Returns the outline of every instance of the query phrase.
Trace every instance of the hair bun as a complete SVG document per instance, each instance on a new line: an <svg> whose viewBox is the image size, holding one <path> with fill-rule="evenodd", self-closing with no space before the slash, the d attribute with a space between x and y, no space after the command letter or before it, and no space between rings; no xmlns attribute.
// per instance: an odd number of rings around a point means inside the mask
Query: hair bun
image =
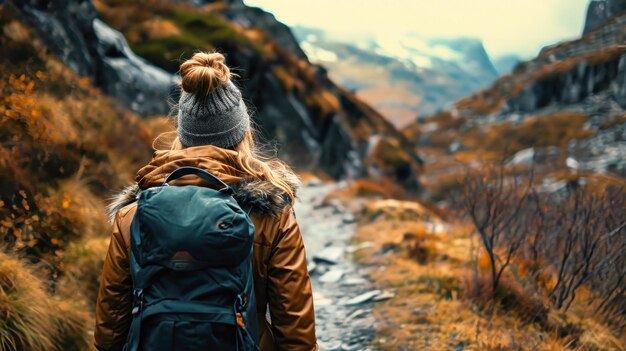
<svg viewBox="0 0 626 351"><path fill-rule="evenodd" d="M231 75L229 67L224 63L225 59L221 53L212 53L200 52L193 55L192 58L187 60L181 64L179 71L182 80L180 84L183 90L188 93L203 95L207 95L214 91L221 86L227 84Z"/></svg>

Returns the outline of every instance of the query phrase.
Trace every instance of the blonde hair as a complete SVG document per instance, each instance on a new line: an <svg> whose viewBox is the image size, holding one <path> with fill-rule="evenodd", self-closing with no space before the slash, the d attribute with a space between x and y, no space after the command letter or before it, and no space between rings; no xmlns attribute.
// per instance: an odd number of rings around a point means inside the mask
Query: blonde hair
<svg viewBox="0 0 626 351"><path fill-rule="evenodd" d="M270 155L273 154L263 150L256 144L254 136L255 132L251 126L240 143L231 148L237 153L233 160L234 166L251 179L261 179L269 182L284 192L293 204L296 196L294 187L301 181L284 162ZM208 95L220 86L228 83L232 74L224 62L224 56L218 52L208 53L200 52L193 55L192 58L182 63L179 71L182 78L180 85L182 89L189 93L204 94ZM178 136L171 139L175 132L168 132L160 135L153 141L153 148L160 149L180 150L186 148Z"/></svg>
<svg viewBox="0 0 626 351"><path fill-rule="evenodd" d="M287 165L279 159L266 156L260 149L256 147L255 141L251 130L249 130L244 138L234 149L237 153L235 161L238 168L246 174L254 178L262 179L268 181L283 191L289 198L292 203L295 201L295 193L292 185L299 183L299 179Z"/></svg>
<svg viewBox="0 0 626 351"><path fill-rule="evenodd" d="M179 85L185 92L200 95L208 95L221 86L227 84L232 76L229 68L225 63L225 58L221 53L215 52L210 53L204 52L198 52L193 55L192 58L185 61L180 65L179 72L181 79Z"/></svg>
<svg viewBox="0 0 626 351"><path fill-rule="evenodd" d="M288 197L291 203L295 202L296 195L294 187L300 183L300 179L293 172L290 167L280 160L274 157L268 156L269 152L265 152L257 147L253 136L254 130L250 129L241 142L232 148L236 153L232 160L235 167L251 179L261 179L269 182L284 192ZM185 148L177 135L172 139L176 132L165 132L155 138L153 145L153 149L160 149L181 150Z"/></svg>

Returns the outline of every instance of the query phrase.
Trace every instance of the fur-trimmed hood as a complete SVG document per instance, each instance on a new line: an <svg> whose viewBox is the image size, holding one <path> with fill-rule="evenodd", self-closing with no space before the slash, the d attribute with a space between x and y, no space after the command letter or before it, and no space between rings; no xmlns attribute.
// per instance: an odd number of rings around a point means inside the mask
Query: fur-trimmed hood
<svg viewBox="0 0 626 351"><path fill-rule="evenodd" d="M263 216L279 216L282 211L291 204L289 196L281 189L268 181L260 179L250 179L246 177L232 165L233 151L210 146L199 146L176 151L168 150L155 152L152 162L138 171L136 178L137 182L125 188L119 193L112 197L106 208L108 218L113 221L117 212L122 208L135 202L141 190L160 185L171 172L180 167L187 166L192 166L204 169L212 173L231 186L235 192L233 196L242 207L253 213ZM289 185L295 195L300 185L300 179L289 170L282 170L278 175L283 181Z"/></svg>

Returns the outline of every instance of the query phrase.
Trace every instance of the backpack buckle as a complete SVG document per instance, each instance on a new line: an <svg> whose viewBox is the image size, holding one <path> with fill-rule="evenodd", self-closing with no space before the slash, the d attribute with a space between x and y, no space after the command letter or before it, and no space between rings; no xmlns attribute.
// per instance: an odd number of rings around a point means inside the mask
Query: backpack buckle
<svg viewBox="0 0 626 351"><path fill-rule="evenodd" d="M248 300L246 295L243 295L239 294L236 296L235 307L236 312L242 312L246 310L247 308L247 304Z"/></svg>
<svg viewBox="0 0 626 351"><path fill-rule="evenodd" d="M141 310L143 307L143 298L144 296L143 289L137 289L133 290L133 307L130 313L134 316L138 314Z"/></svg>
<svg viewBox="0 0 626 351"><path fill-rule="evenodd" d="M239 294L236 297L235 306L235 310L236 322L239 327L244 328L245 328L244 313L246 305L247 299L245 295L243 296Z"/></svg>

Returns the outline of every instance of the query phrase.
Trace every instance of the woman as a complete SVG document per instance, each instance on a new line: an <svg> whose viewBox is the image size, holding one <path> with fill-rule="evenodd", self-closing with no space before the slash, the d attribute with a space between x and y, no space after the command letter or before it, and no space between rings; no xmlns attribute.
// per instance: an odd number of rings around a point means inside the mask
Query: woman
<svg viewBox="0 0 626 351"><path fill-rule="evenodd" d="M183 166L192 166L207 170L238 190L235 197L242 207L251 209L250 216L256 229L253 252L254 291L256 295L260 350L317 350L312 294L302 238L292 208L299 180L285 164L277 160L261 158L255 150L249 116L239 90L230 80L231 74L220 53L198 53L180 66L182 92L179 100L177 137L168 149L155 151L151 162L137 172L137 184L125 190L109 207L109 213L113 216L114 228L102 274L96 309L95 345L98 350L121 350L126 340L131 320L132 282L129 270L130 242L130 226L137 207L135 199L140 190L160 185L171 172ZM200 184L199 179L187 175L175 185Z"/></svg>

